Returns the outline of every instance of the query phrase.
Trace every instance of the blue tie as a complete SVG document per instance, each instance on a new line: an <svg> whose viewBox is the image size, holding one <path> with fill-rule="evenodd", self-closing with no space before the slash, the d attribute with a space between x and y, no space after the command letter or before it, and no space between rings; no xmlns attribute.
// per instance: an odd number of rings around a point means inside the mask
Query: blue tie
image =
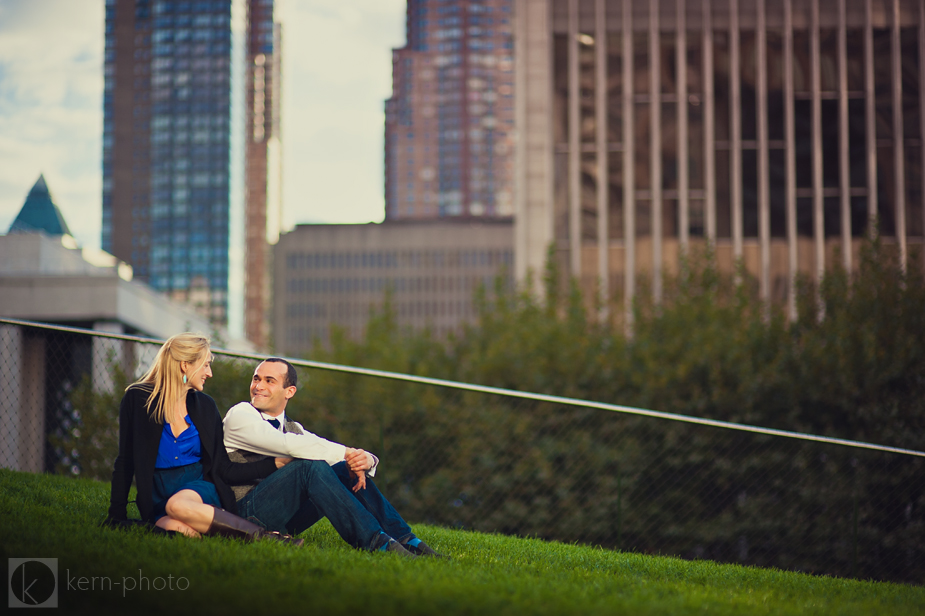
<svg viewBox="0 0 925 616"><path fill-rule="evenodd" d="M270 425L272 425L274 429L278 430L280 426L280 424L279 420L275 419L271 419L267 420Z"/></svg>

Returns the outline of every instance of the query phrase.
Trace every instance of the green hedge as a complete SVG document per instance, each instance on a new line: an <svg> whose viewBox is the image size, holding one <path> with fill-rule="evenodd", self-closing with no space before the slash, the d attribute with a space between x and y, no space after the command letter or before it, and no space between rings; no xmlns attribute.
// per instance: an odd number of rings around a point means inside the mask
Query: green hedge
<svg viewBox="0 0 925 616"><path fill-rule="evenodd" d="M380 454L383 471L376 481L409 519L451 526L596 544L626 549L884 579L925 581L925 488L922 458L874 453L595 411L319 371L303 371L304 384L288 412L315 432ZM790 323L781 308L758 300L755 282L741 269L734 276L720 273L711 254L696 255L683 265L681 276L667 280L661 305L642 300L634 308L634 336L626 338L622 324L596 319L597 303L581 296L574 282L563 278L550 258L541 295L529 280L519 289L496 288L478 292L478 318L459 335L445 340L398 328L389 301L371 320L364 340L354 342L337 332L329 349L316 348L310 359L644 408L921 450L925 448L925 290L920 269L912 263L903 272L890 248L873 239L864 246L856 275L833 269L818 288L804 280L799 283L799 319ZM207 389L223 409L246 397L251 364L219 361ZM111 422L111 399L104 398L104 413Z"/></svg>

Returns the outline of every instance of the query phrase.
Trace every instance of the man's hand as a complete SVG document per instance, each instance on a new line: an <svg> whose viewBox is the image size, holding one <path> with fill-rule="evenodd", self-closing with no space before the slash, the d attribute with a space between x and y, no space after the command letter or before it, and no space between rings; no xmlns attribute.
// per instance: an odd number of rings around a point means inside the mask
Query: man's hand
<svg viewBox="0 0 925 616"><path fill-rule="evenodd" d="M345 458L344 458L350 472L351 478L356 478L356 483L352 488L353 493L366 488L366 471L370 469L372 465L371 458L364 450L346 447Z"/></svg>
<svg viewBox="0 0 925 616"><path fill-rule="evenodd" d="M366 473L363 471L351 471L350 474L351 477L356 479L356 484L351 488L353 492L357 492L362 489L366 489Z"/></svg>
<svg viewBox="0 0 925 616"><path fill-rule="evenodd" d="M345 459L349 470L354 473L360 471L364 472L370 469L372 465L371 458L364 450L347 447L344 459Z"/></svg>
<svg viewBox="0 0 925 616"><path fill-rule="evenodd" d="M293 458L289 457L276 457L275 460L276 468L279 469L291 462L292 462Z"/></svg>

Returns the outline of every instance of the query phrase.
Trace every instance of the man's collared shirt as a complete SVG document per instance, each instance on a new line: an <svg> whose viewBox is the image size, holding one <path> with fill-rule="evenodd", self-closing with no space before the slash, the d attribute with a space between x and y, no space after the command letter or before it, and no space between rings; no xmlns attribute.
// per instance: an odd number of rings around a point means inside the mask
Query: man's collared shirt
<svg viewBox="0 0 925 616"><path fill-rule="evenodd" d="M275 418L259 411L248 402L242 402L229 409L223 421L224 427L224 444L229 453L237 449L274 457L290 457L300 459L323 460L332 466L344 460L346 449L344 445L328 440L308 431L298 422L293 422L303 433L283 432L287 419L284 413ZM379 461L375 455L369 454L372 466L367 472L369 477L374 477ZM276 418L281 424L279 428L274 428L267 420Z"/></svg>
<svg viewBox="0 0 925 616"><path fill-rule="evenodd" d="M262 418L273 428L273 424L269 422L274 420L278 422L278 427L274 428L281 432L284 432L284 427L287 420L284 413L276 417L270 415L266 413L259 411Z"/></svg>

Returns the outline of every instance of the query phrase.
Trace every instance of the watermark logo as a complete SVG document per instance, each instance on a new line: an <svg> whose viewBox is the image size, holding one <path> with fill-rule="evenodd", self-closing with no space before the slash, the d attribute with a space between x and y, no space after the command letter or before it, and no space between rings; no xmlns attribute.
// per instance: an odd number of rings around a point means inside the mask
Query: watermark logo
<svg viewBox="0 0 925 616"><path fill-rule="evenodd" d="M58 608L59 579L58 558L9 558L9 608ZM185 577L172 575L150 577L145 575L141 569L137 569L137 575L129 575L118 578L106 576L88 576L72 575L68 568L61 579L61 586L66 593L85 591L112 591L121 592L122 597L126 598L135 591L187 591L190 586L190 580Z"/></svg>
<svg viewBox="0 0 925 616"><path fill-rule="evenodd" d="M65 575L66 583L65 587L67 591L85 591L89 590L112 591L114 586L121 588L122 597L126 597L128 593L138 590L143 591L153 590L158 591L185 591L190 587L190 581L186 578L169 575L165 578L161 576L150 578L144 575L142 571L138 569L138 576L125 576L118 582L107 576L96 576L92 577L80 576L72 576L68 568Z"/></svg>
<svg viewBox="0 0 925 616"><path fill-rule="evenodd" d="M58 558L8 558L9 572L9 608L58 608Z"/></svg>

